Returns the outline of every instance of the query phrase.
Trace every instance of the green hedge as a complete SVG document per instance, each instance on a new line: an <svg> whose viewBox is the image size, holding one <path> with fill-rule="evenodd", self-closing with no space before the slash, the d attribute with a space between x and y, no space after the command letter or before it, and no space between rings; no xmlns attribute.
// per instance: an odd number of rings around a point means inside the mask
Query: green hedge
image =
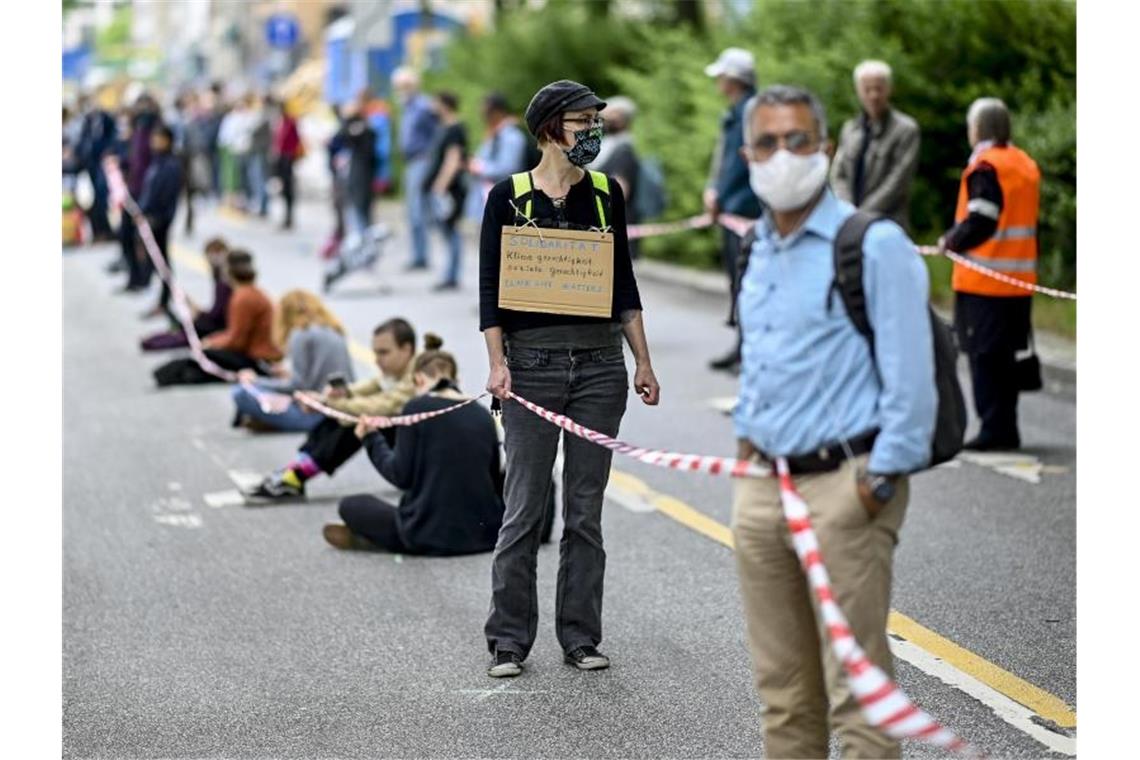
<svg viewBox="0 0 1140 760"><path fill-rule="evenodd" d="M1074 3L1049 0L1007 0L1003 2L891 0L877 2L757 0L749 14L696 28L667 18L671 4L658 4L666 17L635 21L618 16L611 3L608 15L589 4L553 0L540 9L502 13L492 33L458 39L448 49L444 68L428 77L428 87L446 87L460 94L473 134L479 134L478 107L481 96L493 88L504 92L521 112L536 88L563 76L588 83L603 96L621 92L638 102L640 114L633 128L641 150L658 158L665 168L670 198L667 219L696 213L724 104L702 70L723 48L735 44L756 54L760 86L777 82L804 85L818 94L828 109L831 135L859 109L850 74L855 63L868 57L887 60L895 70L895 105L915 117L924 131L919 170L911 211L916 241L930 242L951 223L959 175L969 154L964 124L967 107L977 96L992 95L1003 98L1014 113L1014 141L1035 157L1043 172L1041 223L1042 282L1067 288L1076 284L1075 187L1076 13ZM696 266L716 267L716 234L703 232L645 241L646 254Z"/></svg>

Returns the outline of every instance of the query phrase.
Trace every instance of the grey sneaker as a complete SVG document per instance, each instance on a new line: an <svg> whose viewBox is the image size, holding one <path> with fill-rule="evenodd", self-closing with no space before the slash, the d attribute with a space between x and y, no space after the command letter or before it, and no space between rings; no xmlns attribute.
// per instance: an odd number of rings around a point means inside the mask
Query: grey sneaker
<svg viewBox="0 0 1140 760"><path fill-rule="evenodd" d="M564 659L566 663L572 664L580 670L596 670L608 668L610 664L609 658L603 655L594 646L582 646L569 651L565 655Z"/></svg>
<svg viewBox="0 0 1140 760"><path fill-rule="evenodd" d="M280 474L267 476L257 487L241 492L248 505L261 505L299 500L305 499L304 483L299 489L282 481Z"/></svg>
<svg viewBox="0 0 1140 760"><path fill-rule="evenodd" d="M495 678L515 677L521 674L523 669L522 664L522 659L520 655L511 651L496 651L494 661L487 671L488 676Z"/></svg>

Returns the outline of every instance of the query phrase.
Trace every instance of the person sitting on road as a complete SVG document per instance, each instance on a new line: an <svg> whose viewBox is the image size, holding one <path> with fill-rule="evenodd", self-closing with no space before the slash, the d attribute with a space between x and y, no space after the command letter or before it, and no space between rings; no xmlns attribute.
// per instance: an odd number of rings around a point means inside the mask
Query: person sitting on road
<svg viewBox="0 0 1140 760"><path fill-rule="evenodd" d="M279 303L275 328L277 344L285 346L291 366L277 365L273 371L275 378L257 381L257 372L249 369L239 371L239 383L233 386L231 393L237 409L234 424L246 426L256 430L296 432L308 432L324 418L320 413L302 409L295 400L290 400L285 408L263 407L267 400L260 392L291 395L294 391L318 391L326 385L330 377L340 377L349 381L355 380L343 325L327 308L316 295L308 291L296 289L284 294Z"/></svg>
<svg viewBox="0 0 1140 760"><path fill-rule="evenodd" d="M283 356L272 336L273 304L267 295L255 285L256 275L252 254L243 250L231 250L226 257L227 277L235 287L228 306L225 329L202 340L205 356L223 369L234 371L252 369L263 375L269 374L268 363L277 361ZM154 377L159 386L224 382L225 380L204 370L193 357L174 359L154 370Z"/></svg>
<svg viewBox="0 0 1140 760"><path fill-rule="evenodd" d="M212 306L204 311L187 298L194 319L193 324L198 336L203 337L224 330L226 325L226 314L233 289L226 277L225 261L229 246L221 237L214 237L206 243L204 253L212 273L214 284L214 297ZM175 329L155 333L141 340L140 345L143 351L154 351L189 347L189 342L184 330L179 327Z"/></svg>
<svg viewBox="0 0 1140 760"><path fill-rule="evenodd" d="M497 433L489 411L477 404L468 404L459 409L398 430L393 448L379 430L391 427L387 419L359 421L354 431L381 476L405 492L396 506L369 494L352 495L340 502L339 513L344 524L326 524L322 532L327 542L338 549L377 549L400 553L442 556L487 552L494 548L504 512L502 496L503 481ZM425 351L414 360L413 377L417 396L406 404L400 414L406 415L442 410L467 400L457 386L457 363L451 354L440 350L443 341L430 333L424 337Z"/></svg>
<svg viewBox="0 0 1140 760"><path fill-rule="evenodd" d="M415 353L416 335L412 326L403 318L388 319L373 331L372 347L381 376L349 386L327 385L320 397L319 402L337 411L354 416L395 416L415 393L412 370ZM361 443L354 433L354 424L327 417L313 428L293 459L282 469L268 476L256 487L243 493L249 503L278 502L304 498L306 481L321 473L332 475L361 448ZM394 443L394 432L386 431L391 437L390 443Z"/></svg>

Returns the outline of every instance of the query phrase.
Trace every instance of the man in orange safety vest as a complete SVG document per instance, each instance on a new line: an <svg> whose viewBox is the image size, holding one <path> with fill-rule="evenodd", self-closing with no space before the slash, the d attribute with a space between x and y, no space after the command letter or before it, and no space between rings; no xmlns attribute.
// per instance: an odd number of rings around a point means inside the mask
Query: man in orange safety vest
<svg viewBox="0 0 1140 760"><path fill-rule="evenodd" d="M975 404L982 430L964 446L976 450L1016 450L1021 445L1017 422L1018 392L1034 385L1019 378L1017 352L1027 347L1030 339L1031 290L1016 283L1035 284L1038 249L1037 224L1039 206L1040 172L1032 158L1011 143L1011 123L1008 108L998 98L980 98L971 105L967 117L968 138L973 151L960 183L954 226L938 241L941 248L961 253L966 259L1002 275L1009 283L955 261L952 282L955 298L955 324L961 346L969 358Z"/></svg>

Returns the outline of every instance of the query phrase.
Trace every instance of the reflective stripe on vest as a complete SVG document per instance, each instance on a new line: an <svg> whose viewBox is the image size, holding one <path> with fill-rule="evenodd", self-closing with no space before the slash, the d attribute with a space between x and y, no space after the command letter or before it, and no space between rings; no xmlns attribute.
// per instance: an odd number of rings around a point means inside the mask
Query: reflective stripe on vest
<svg viewBox="0 0 1140 760"><path fill-rule="evenodd" d="M531 216L533 192L533 186L530 172L522 172L511 175L514 200L517 200L525 196L526 200L521 211L524 217L529 221ZM594 191L596 206L600 227L604 229L607 225L607 220L603 195L608 199L610 192L608 178L603 172L589 171Z"/></svg>
<svg viewBox="0 0 1140 760"><path fill-rule="evenodd" d="M1004 259L999 259L989 258L968 254L964 254L965 258L973 262L999 272L1008 273L1016 273L1035 272L1036 266L1036 260ZM1022 291L1027 294L1030 291Z"/></svg>
<svg viewBox="0 0 1140 760"><path fill-rule="evenodd" d="M956 222L964 221L972 211L993 218L987 211L995 204L969 198L968 179L980 161L994 167L1002 194L1002 206L996 218L997 228L991 237L971 250L960 252L970 261L1026 283L1036 283L1037 229L1039 205L1040 173L1036 164L1026 153L1012 145L990 147L982 151L962 174L955 217ZM954 291L989 296L1028 296L1030 291L1016 285L1000 281L962 264L955 264L952 279Z"/></svg>

